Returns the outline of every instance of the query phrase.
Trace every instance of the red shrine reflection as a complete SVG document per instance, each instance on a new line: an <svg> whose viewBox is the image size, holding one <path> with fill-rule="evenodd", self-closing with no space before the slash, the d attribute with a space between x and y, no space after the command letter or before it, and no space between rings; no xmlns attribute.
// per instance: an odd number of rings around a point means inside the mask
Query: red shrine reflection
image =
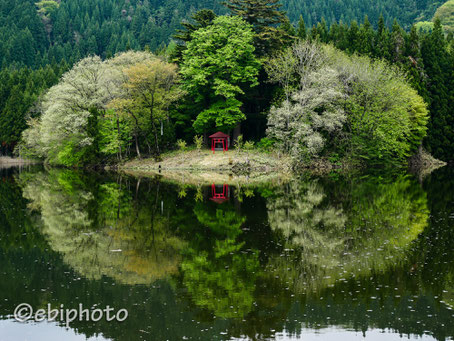
<svg viewBox="0 0 454 341"><path fill-rule="evenodd" d="M212 184L212 197L209 199L219 204L223 203L229 200L230 196L230 190L228 185L226 184L222 185L218 185Z"/></svg>

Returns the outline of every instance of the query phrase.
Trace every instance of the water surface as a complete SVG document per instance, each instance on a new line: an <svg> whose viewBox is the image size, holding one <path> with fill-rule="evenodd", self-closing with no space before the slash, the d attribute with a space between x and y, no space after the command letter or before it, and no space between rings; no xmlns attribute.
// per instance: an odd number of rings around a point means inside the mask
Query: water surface
<svg viewBox="0 0 454 341"><path fill-rule="evenodd" d="M454 175L450 168L440 169L422 181L409 174L343 176L336 174L323 177L304 175L291 181L250 185L246 183L199 185L186 182L171 182L159 177L141 179L117 174L103 174L57 169L28 168L24 169L1 169L0 187L0 340L345 340L397 340L401 339L452 340L454 336ZM19 323L12 316L15 306L25 302L37 309L51 306L68 308L109 306L128 310L129 316L125 322L100 322L73 321L67 329L63 322Z"/></svg>

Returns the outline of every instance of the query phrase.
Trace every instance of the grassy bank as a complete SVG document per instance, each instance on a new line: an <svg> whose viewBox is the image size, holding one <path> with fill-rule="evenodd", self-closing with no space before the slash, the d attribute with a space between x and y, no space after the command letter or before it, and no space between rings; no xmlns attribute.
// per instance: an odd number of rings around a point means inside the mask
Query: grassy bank
<svg viewBox="0 0 454 341"><path fill-rule="evenodd" d="M125 170L147 171L170 170L200 171L221 172L239 174L255 172L265 173L278 172L286 172L290 171L291 162L289 158L275 153L269 153L256 150L239 152L235 150L226 152L218 151L214 153L210 150L202 150L191 149L183 151L179 150L162 154L162 160L158 161L151 159L135 159L124 164L118 168Z"/></svg>

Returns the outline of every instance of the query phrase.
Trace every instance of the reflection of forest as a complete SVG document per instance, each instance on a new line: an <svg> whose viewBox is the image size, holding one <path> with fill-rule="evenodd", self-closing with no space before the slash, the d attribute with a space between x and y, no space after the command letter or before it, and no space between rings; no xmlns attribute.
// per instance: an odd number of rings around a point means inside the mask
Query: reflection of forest
<svg viewBox="0 0 454 341"><path fill-rule="evenodd" d="M275 190L274 195L268 198L267 208L271 227L281 235L285 246L282 254L270 258L271 269L269 278L276 278L284 285L288 285L296 293L302 293L301 302L290 307L287 321L295 319L305 313L306 326L317 329L334 325L365 331L373 327L394 330L400 333L417 335L430 334L440 341L454 334L452 305L454 269L454 226L448 215L453 212L452 194L454 190L452 175L434 174L427 182L427 193L410 176L402 176L387 182L383 179L371 178L352 181L334 181L323 179L293 183ZM288 322L285 329L298 336L301 326L297 323Z"/></svg>
<svg viewBox="0 0 454 341"><path fill-rule="evenodd" d="M195 231L197 235L186 250L184 260L182 264L183 282L195 304L211 311L217 316L225 318L242 318L253 309L255 283L259 269L258 250L245 250L245 242L238 239L242 233L241 227L247 219L238 213L230 203L219 205L211 203L197 203L194 208L194 213L201 226Z"/></svg>
<svg viewBox="0 0 454 341"><path fill-rule="evenodd" d="M159 193L150 193L149 199L144 202L133 201L131 192L126 185L119 182L98 183L82 178L77 172L66 170L53 170L47 173L36 174L30 177L23 176L24 190L24 197L30 200L30 208L41 211L42 231L53 249L63 254L64 260L85 277L97 279L104 275L114 278L122 283L135 284L145 284L177 272L179 261L179 250L184 246L183 242L169 231L167 221L161 214L156 214L158 204L154 200Z"/></svg>
<svg viewBox="0 0 454 341"><path fill-rule="evenodd" d="M385 271L391 266L403 261L412 241L416 239L427 225L429 215L425 193L406 176L388 183L372 179L355 183L346 183L336 186L326 185L332 192L326 192L320 181L309 181L293 182L276 190L275 195L269 198L267 206L269 219L272 228L284 238L287 252L284 257L275 257L272 262L282 278L292 282L297 291L320 290L337 282L346 280L350 277L365 276L378 271ZM289 263L293 264L289 270Z"/></svg>
<svg viewBox="0 0 454 341"><path fill-rule="evenodd" d="M454 234L450 193L454 192L451 183L431 176L423 188L409 177L403 176L387 181L373 177L353 180L311 179L295 181L279 186L266 184L260 187L232 188L230 200L221 204L209 200L210 188L172 185L154 180L103 177L64 170L52 170L48 173L21 174L19 179L30 208L41 213L40 230L51 248L61 254L64 262L84 277L80 285L71 283L80 298L90 291L91 302L120 305L132 293L143 303L136 306L131 302L130 311L137 311L128 327L130 332L116 330L114 326L77 326L82 330L90 330L91 335L99 329L115 339L141 339L136 330L143 329L166 338L166 332L158 330L159 321L168 319L166 327L177 332L180 316L185 316L185 328L196 337L200 331L198 325L226 332L225 338L246 336L260 340L273 337L274 333L283 330L297 336L303 327L318 328L337 326L362 331L377 327L416 335L431 334L441 341L454 334L453 313L447 308L454 305ZM48 275L42 286L52 288L36 297L38 302L71 300L59 288L67 284L64 276ZM11 227L16 220L26 227L15 234L29 233L23 243L38 243L39 239L31 233L36 222L26 215L20 221L5 204L2 218ZM7 182L0 186L6 197L24 211L25 204L18 187L8 193ZM40 277L27 265L21 279L30 276L30 284ZM8 287L20 286L17 277L0 286L6 293ZM19 264L34 258L19 256L10 260ZM0 263L13 271L14 267L1 258ZM103 283L111 283L115 289L106 290ZM132 284L155 284L133 287ZM145 297L154 297L152 302Z"/></svg>

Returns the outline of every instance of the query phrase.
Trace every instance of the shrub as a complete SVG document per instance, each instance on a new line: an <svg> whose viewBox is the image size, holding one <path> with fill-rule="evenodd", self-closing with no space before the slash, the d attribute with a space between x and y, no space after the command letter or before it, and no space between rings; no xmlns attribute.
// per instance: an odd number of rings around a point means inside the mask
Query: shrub
<svg viewBox="0 0 454 341"><path fill-rule="evenodd" d="M274 140L264 137L266 138L262 138L257 144L257 146L260 150L268 152L272 150L274 146L275 142Z"/></svg>
<svg viewBox="0 0 454 341"><path fill-rule="evenodd" d="M252 141L246 141L244 144L244 149L247 150L252 150L254 147L254 142Z"/></svg>
<svg viewBox="0 0 454 341"><path fill-rule="evenodd" d="M243 135L239 135L236 140L234 146L235 144L235 148L236 148L238 153L240 153L243 147Z"/></svg>
<svg viewBox="0 0 454 341"><path fill-rule="evenodd" d="M187 145L186 141L179 139L178 141L177 139L177 144L178 148L182 151L185 151L187 149Z"/></svg>
<svg viewBox="0 0 454 341"><path fill-rule="evenodd" d="M201 151L201 150L203 146L203 136L197 135L195 136L194 137L194 143L196 147L197 150L200 151Z"/></svg>

